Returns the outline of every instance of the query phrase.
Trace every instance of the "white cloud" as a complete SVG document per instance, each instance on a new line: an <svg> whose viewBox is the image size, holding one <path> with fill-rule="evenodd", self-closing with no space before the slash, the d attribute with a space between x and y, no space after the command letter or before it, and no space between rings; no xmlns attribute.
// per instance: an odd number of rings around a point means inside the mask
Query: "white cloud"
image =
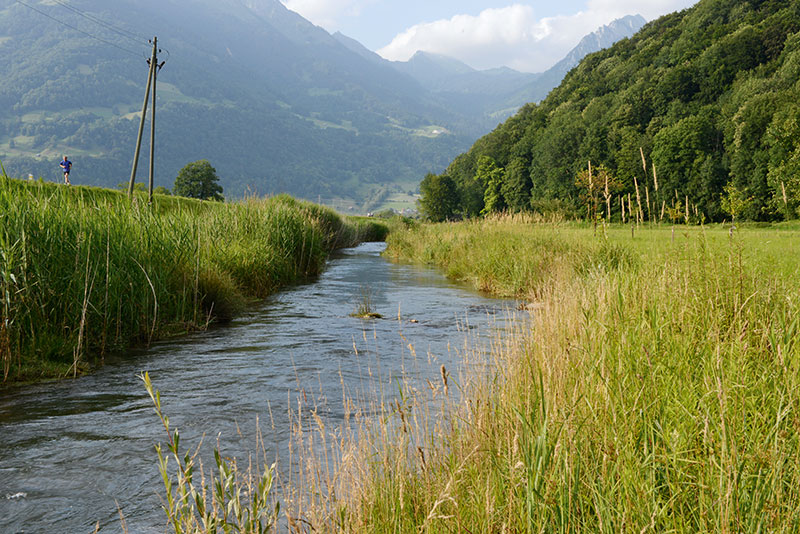
<svg viewBox="0 0 800 534"><path fill-rule="evenodd" d="M443 54L465 60L474 67L481 68L496 65L496 57L514 49L521 51L528 45L540 41L551 32L546 21L536 20L533 7L518 4L498 9L486 9L476 16L466 15L457 15L451 18L415 25L395 37L389 45L377 51L382 56L391 60L407 60L418 50Z"/></svg>
<svg viewBox="0 0 800 534"><path fill-rule="evenodd" d="M562 58L587 34L617 18L632 14L641 14L649 20L666 13L692 5L698 0L651 0L645 4L640 0L588 0L587 9L572 15L537 19L533 8L527 5L517 4L502 8L484 10L476 16L462 15L413 26L398 35L386 46L376 51L387 59L404 61L420 50L447 55L458 59L475 68L482 69L505 65L522 71L533 72L544 71Z"/></svg>

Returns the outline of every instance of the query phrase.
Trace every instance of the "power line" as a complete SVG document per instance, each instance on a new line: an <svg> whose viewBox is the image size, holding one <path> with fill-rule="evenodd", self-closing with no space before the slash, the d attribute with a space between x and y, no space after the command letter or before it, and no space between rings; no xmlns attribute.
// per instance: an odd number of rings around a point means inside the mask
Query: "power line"
<svg viewBox="0 0 800 534"><path fill-rule="evenodd" d="M127 30L120 28L93 15L85 12L69 4L63 0L52 0L56 3L72 11L82 17L90 21L105 27L123 37L130 39L138 44L142 44L148 40Z"/></svg>
<svg viewBox="0 0 800 534"><path fill-rule="evenodd" d="M119 49L140 58L140 54L131 50L118 45L117 44L99 37L76 27L59 19L26 3L21 0L16 0L16 2L58 23L68 27L91 38L99 41Z"/></svg>

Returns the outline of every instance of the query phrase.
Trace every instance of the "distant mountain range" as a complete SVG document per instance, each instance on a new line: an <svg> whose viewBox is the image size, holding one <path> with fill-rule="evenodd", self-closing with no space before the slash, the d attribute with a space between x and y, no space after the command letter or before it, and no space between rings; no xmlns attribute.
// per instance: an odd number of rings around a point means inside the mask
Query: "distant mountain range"
<svg viewBox="0 0 800 534"><path fill-rule="evenodd" d="M414 190L425 172L439 172L456 155L527 101L540 100L561 78L555 74L526 74L507 69L475 70L451 58L421 52L405 63L388 62L342 34L331 35L283 6L279 0L195 0L188 8L186 0L84 0L80 1L0 0L0 158L9 174L57 179L60 155L68 154L74 162L74 182L111 186L128 179L146 78L150 34L158 35L165 66L159 75L157 121L156 184L171 187L179 169L188 162L207 158L215 166L228 196L285 192L338 205L376 206L394 192ZM604 36L629 36L645 21L639 17L628 17L603 28L556 66L566 70L594 47L605 46ZM140 162L142 176L146 175L147 147Z"/></svg>
<svg viewBox="0 0 800 534"><path fill-rule="evenodd" d="M632 36L647 23L641 15L629 15L613 22L584 37L563 59L543 73L524 73L505 67L482 70L477 70L454 58L422 51L417 52L408 62L388 62L356 41L339 33L332 35L351 50L374 63L383 64L389 63L400 72L409 75L430 91L445 98L445 102L455 111L465 114L482 123L485 128L492 128L498 121L510 116L526 103L541 101L586 55L609 47L619 40Z"/></svg>

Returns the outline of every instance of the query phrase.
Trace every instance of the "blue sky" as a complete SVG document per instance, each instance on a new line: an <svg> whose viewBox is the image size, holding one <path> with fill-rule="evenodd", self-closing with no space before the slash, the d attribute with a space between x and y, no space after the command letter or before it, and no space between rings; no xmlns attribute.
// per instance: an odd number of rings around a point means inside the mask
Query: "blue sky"
<svg viewBox="0 0 800 534"><path fill-rule="evenodd" d="M339 31L359 41L368 48L391 60L407 60L417 49L448 55L479 69L506 66L529 72L541 72L561 59L583 36L620 17L631 14L640 14L648 20L696 4L694 0L490 0L280 0L289 8L332 33Z"/></svg>

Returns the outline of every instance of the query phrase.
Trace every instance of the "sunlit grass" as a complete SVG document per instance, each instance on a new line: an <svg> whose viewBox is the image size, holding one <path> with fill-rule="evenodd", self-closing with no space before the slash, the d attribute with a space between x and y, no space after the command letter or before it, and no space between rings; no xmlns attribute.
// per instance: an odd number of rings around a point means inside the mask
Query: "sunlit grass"
<svg viewBox="0 0 800 534"><path fill-rule="evenodd" d="M435 264L453 276L495 293L516 296L528 303L505 332L499 332L489 353L465 349L464 358L479 363L448 381L423 387L403 384L400 402L352 407L341 429L331 429L307 416L302 434L304 476L299 491L289 512L316 532L795 532L800 530L800 307L800 234L794 229L691 227L638 228L593 229L581 226L503 219L452 225L422 226L390 235L388 254L398 259Z"/></svg>

